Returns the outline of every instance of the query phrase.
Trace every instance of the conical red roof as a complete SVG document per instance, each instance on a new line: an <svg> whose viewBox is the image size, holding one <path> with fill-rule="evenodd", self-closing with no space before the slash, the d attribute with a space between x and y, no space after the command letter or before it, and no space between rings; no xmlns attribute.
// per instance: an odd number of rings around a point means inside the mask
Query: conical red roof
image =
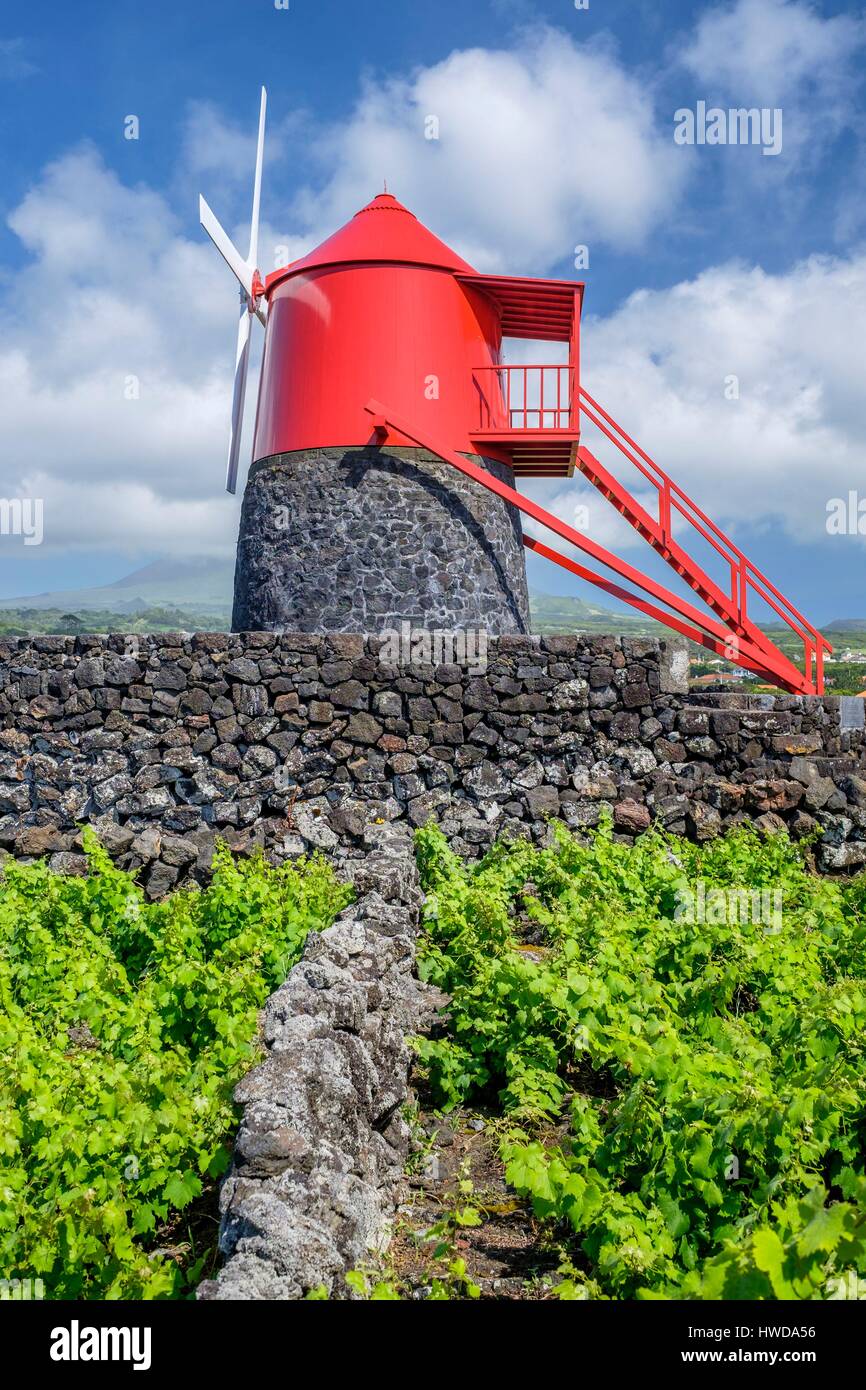
<svg viewBox="0 0 866 1390"><path fill-rule="evenodd" d="M341 228L312 251L286 268L286 273L327 265L379 261L405 263L439 267L461 273L473 273L473 268L436 236L390 193L381 193Z"/></svg>

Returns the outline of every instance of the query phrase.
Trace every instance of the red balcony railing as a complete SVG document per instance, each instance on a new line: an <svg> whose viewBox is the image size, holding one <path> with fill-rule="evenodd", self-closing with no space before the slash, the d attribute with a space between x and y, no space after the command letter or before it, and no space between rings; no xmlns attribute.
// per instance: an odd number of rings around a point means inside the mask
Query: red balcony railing
<svg viewBox="0 0 866 1390"><path fill-rule="evenodd" d="M473 379L478 407L477 432L500 433L514 431L534 431L543 432L576 430L576 402L573 390L573 368L566 364L547 365L529 364L484 367L475 369Z"/></svg>

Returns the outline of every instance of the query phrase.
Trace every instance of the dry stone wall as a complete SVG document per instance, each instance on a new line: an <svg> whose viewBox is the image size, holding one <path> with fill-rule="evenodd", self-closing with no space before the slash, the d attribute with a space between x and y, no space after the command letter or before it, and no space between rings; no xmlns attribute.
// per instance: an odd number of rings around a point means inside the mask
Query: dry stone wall
<svg viewBox="0 0 866 1390"><path fill-rule="evenodd" d="M414 967L421 895L408 825L379 826L370 854L346 866L356 878L359 895L330 928L309 938L303 958L265 1005L262 1018L263 1061L241 1081L234 1096L243 1109L232 1164L221 1189L220 1249L226 1260L216 1278L200 1285L198 1297L205 1300L295 1300L320 1287L337 1299L351 1297L344 1273L367 1264L387 1246L395 1207L406 1194L403 1176L411 1133L402 1112L409 1093L410 1052L405 1036L423 1031L445 997L415 978Z"/></svg>
<svg viewBox="0 0 866 1390"><path fill-rule="evenodd" d="M513 636L489 640L485 660L471 665L402 663L380 639L351 634L175 634L149 638L97 637L17 639L0 642L0 851L26 858L48 855L55 869L82 870L80 826L91 823L121 866L136 869L153 898L191 878L205 880L217 837L243 852L260 845L276 857L293 857L313 847L361 857L380 823L418 825L435 816L458 851L476 855L502 833L544 838L553 815L575 828L594 825L608 805L618 834L632 837L654 821L702 840L746 818L770 829L785 825L797 836L819 830L818 866L835 871L866 864L866 743L862 700L686 694L684 653L677 645L641 639Z"/></svg>

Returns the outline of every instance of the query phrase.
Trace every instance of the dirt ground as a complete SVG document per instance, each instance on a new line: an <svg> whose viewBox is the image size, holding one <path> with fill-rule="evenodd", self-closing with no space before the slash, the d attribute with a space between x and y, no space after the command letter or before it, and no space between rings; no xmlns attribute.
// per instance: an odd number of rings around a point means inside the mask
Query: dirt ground
<svg viewBox="0 0 866 1390"><path fill-rule="evenodd" d="M499 1132L496 1121L482 1112L457 1109L445 1118L421 1107L415 1125L417 1147L407 1175L410 1196L401 1208L387 1259L391 1277L413 1298L427 1298L433 1280L441 1277L453 1258L465 1261L467 1279L479 1289L480 1300L534 1300L554 1298L561 1255L549 1233L535 1219L530 1209L508 1188L498 1154ZM453 1213L469 1208L481 1224L460 1226L453 1219ZM452 1281L450 1297L468 1296ZM446 1230L437 1237L429 1232L445 1224Z"/></svg>

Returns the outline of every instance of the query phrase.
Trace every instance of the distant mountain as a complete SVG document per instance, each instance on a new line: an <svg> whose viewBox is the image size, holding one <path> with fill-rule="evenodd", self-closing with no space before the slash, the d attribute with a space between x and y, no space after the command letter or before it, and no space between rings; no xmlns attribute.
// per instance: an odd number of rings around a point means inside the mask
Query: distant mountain
<svg viewBox="0 0 866 1390"><path fill-rule="evenodd" d="M543 634L550 633L587 632L612 634L639 635L658 633L660 627L650 619L607 609L572 596L555 596L532 591L530 595L530 606L533 631Z"/></svg>
<svg viewBox="0 0 866 1390"><path fill-rule="evenodd" d="M825 633L832 632L866 632L866 618L849 618L836 620L825 626L823 630Z"/></svg>
<svg viewBox="0 0 866 1390"><path fill-rule="evenodd" d="M234 563L205 556L194 556L185 560L167 559L155 561L106 586L113 589L171 585L183 588L193 587L198 595L203 587L212 589L214 582L223 586L226 577L233 579Z"/></svg>
<svg viewBox="0 0 866 1390"><path fill-rule="evenodd" d="M49 609L69 614L96 610L118 614L134 614L168 605L228 619L231 613L234 569L234 562L198 556L187 560L158 560L104 586L84 589L49 592L0 600L0 610Z"/></svg>
<svg viewBox="0 0 866 1390"><path fill-rule="evenodd" d="M166 558L155 561L103 586L76 590L53 591L0 599L0 610L54 610L64 613L96 611L133 614L164 605L230 616L235 562L198 556L183 560ZM562 631L606 625L607 630L649 630L652 625L647 621L614 612L572 596L556 596L533 591L530 598L533 623L537 630Z"/></svg>
<svg viewBox="0 0 866 1390"><path fill-rule="evenodd" d="M530 591L530 603L533 613L543 617L560 612L566 612L572 617L583 617L587 619L603 615L609 611L598 605L590 604L574 596L552 595L536 591Z"/></svg>
<svg viewBox="0 0 866 1390"><path fill-rule="evenodd" d="M126 618L130 631L144 614L143 624L171 622L166 610L177 609L223 627L231 620L234 562L197 556L185 560L165 559L152 562L104 586L0 599L0 620L40 630L58 630L56 619L64 619L63 631L76 630L64 621L70 617L99 613L101 622L112 615L117 620ZM575 597L532 592L530 598L533 631L540 633L573 632L644 634L659 630L651 620L611 610ZM28 619L27 613L45 613L45 622ZM88 630L93 630L89 620L82 624ZM116 630L121 625L118 620L112 625Z"/></svg>

